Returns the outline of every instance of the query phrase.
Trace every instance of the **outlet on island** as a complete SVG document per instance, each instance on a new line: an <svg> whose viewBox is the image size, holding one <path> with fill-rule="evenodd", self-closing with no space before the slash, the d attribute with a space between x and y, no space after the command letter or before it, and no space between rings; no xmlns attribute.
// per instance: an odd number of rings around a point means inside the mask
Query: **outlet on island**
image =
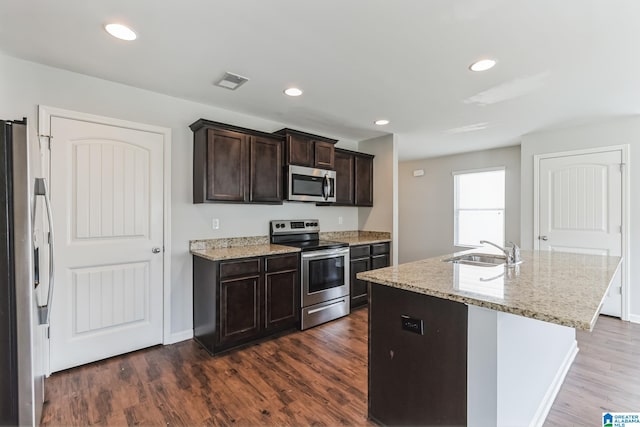
<svg viewBox="0 0 640 427"><path fill-rule="evenodd" d="M338 218L338 224L341 224L339 225L343 224L343 218L344 217L340 216Z"/></svg>
<svg viewBox="0 0 640 427"><path fill-rule="evenodd" d="M213 218L212 221L212 229L214 230L218 230L220 227L220 222L218 218Z"/></svg>

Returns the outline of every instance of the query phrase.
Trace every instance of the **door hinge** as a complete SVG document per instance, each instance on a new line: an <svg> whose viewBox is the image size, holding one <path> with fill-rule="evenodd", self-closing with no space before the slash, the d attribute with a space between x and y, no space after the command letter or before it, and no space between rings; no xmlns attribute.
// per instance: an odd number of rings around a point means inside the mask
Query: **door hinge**
<svg viewBox="0 0 640 427"><path fill-rule="evenodd" d="M51 232L48 232L47 242L50 246L51 242Z"/></svg>
<svg viewBox="0 0 640 427"><path fill-rule="evenodd" d="M47 326L46 331L46 338L49 339L50 339L50 328L51 327Z"/></svg>
<svg viewBox="0 0 640 427"><path fill-rule="evenodd" d="M51 141L53 137L51 135L39 134L38 133L38 137L41 138L47 138L48 142L48 148L50 151L51 147Z"/></svg>

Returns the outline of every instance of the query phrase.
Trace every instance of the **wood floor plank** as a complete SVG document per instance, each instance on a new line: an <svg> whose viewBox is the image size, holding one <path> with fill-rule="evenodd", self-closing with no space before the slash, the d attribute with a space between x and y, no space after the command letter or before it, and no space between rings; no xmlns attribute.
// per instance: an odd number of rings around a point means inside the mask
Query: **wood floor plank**
<svg viewBox="0 0 640 427"><path fill-rule="evenodd" d="M193 341L155 347L54 374L46 382L47 403L44 408L42 424L46 426L124 425L257 426L372 426L367 419L367 353L368 311L361 309L342 319L302 332L295 332L213 358ZM579 352L546 420L545 427L599 425L602 411L640 411L640 326L601 316L593 333L578 332Z"/></svg>

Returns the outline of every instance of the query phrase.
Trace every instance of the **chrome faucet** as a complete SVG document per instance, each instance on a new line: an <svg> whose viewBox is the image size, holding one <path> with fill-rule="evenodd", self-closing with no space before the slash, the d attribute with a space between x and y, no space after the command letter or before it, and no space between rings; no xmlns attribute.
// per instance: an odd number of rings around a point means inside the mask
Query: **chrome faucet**
<svg viewBox="0 0 640 427"><path fill-rule="evenodd" d="M500 250L505 254L507 261L507 265L510 266L516 265L521 263L520 252L520 248L514 243L510 241L506 243L511 245L511 248L509 249L504 248L492 242L484 240L480 240L480 244L488 244L495 247Z"/></svg>

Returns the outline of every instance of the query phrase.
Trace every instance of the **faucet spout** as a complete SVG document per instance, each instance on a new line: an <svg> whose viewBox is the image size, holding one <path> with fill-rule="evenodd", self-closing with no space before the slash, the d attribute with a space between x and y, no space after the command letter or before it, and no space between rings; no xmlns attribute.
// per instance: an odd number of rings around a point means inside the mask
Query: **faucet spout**
<svg viewBox="0 0 640 427"><path fill-rule="evenodd" d="M507 265L511 266L522 263L520 256L520 248L514 243L510 241L506 242L512 246L508 249L503 247L495 243L481 239L480 244L487 244L493 246L502 251L505 255L507 259Z"/></svg>

